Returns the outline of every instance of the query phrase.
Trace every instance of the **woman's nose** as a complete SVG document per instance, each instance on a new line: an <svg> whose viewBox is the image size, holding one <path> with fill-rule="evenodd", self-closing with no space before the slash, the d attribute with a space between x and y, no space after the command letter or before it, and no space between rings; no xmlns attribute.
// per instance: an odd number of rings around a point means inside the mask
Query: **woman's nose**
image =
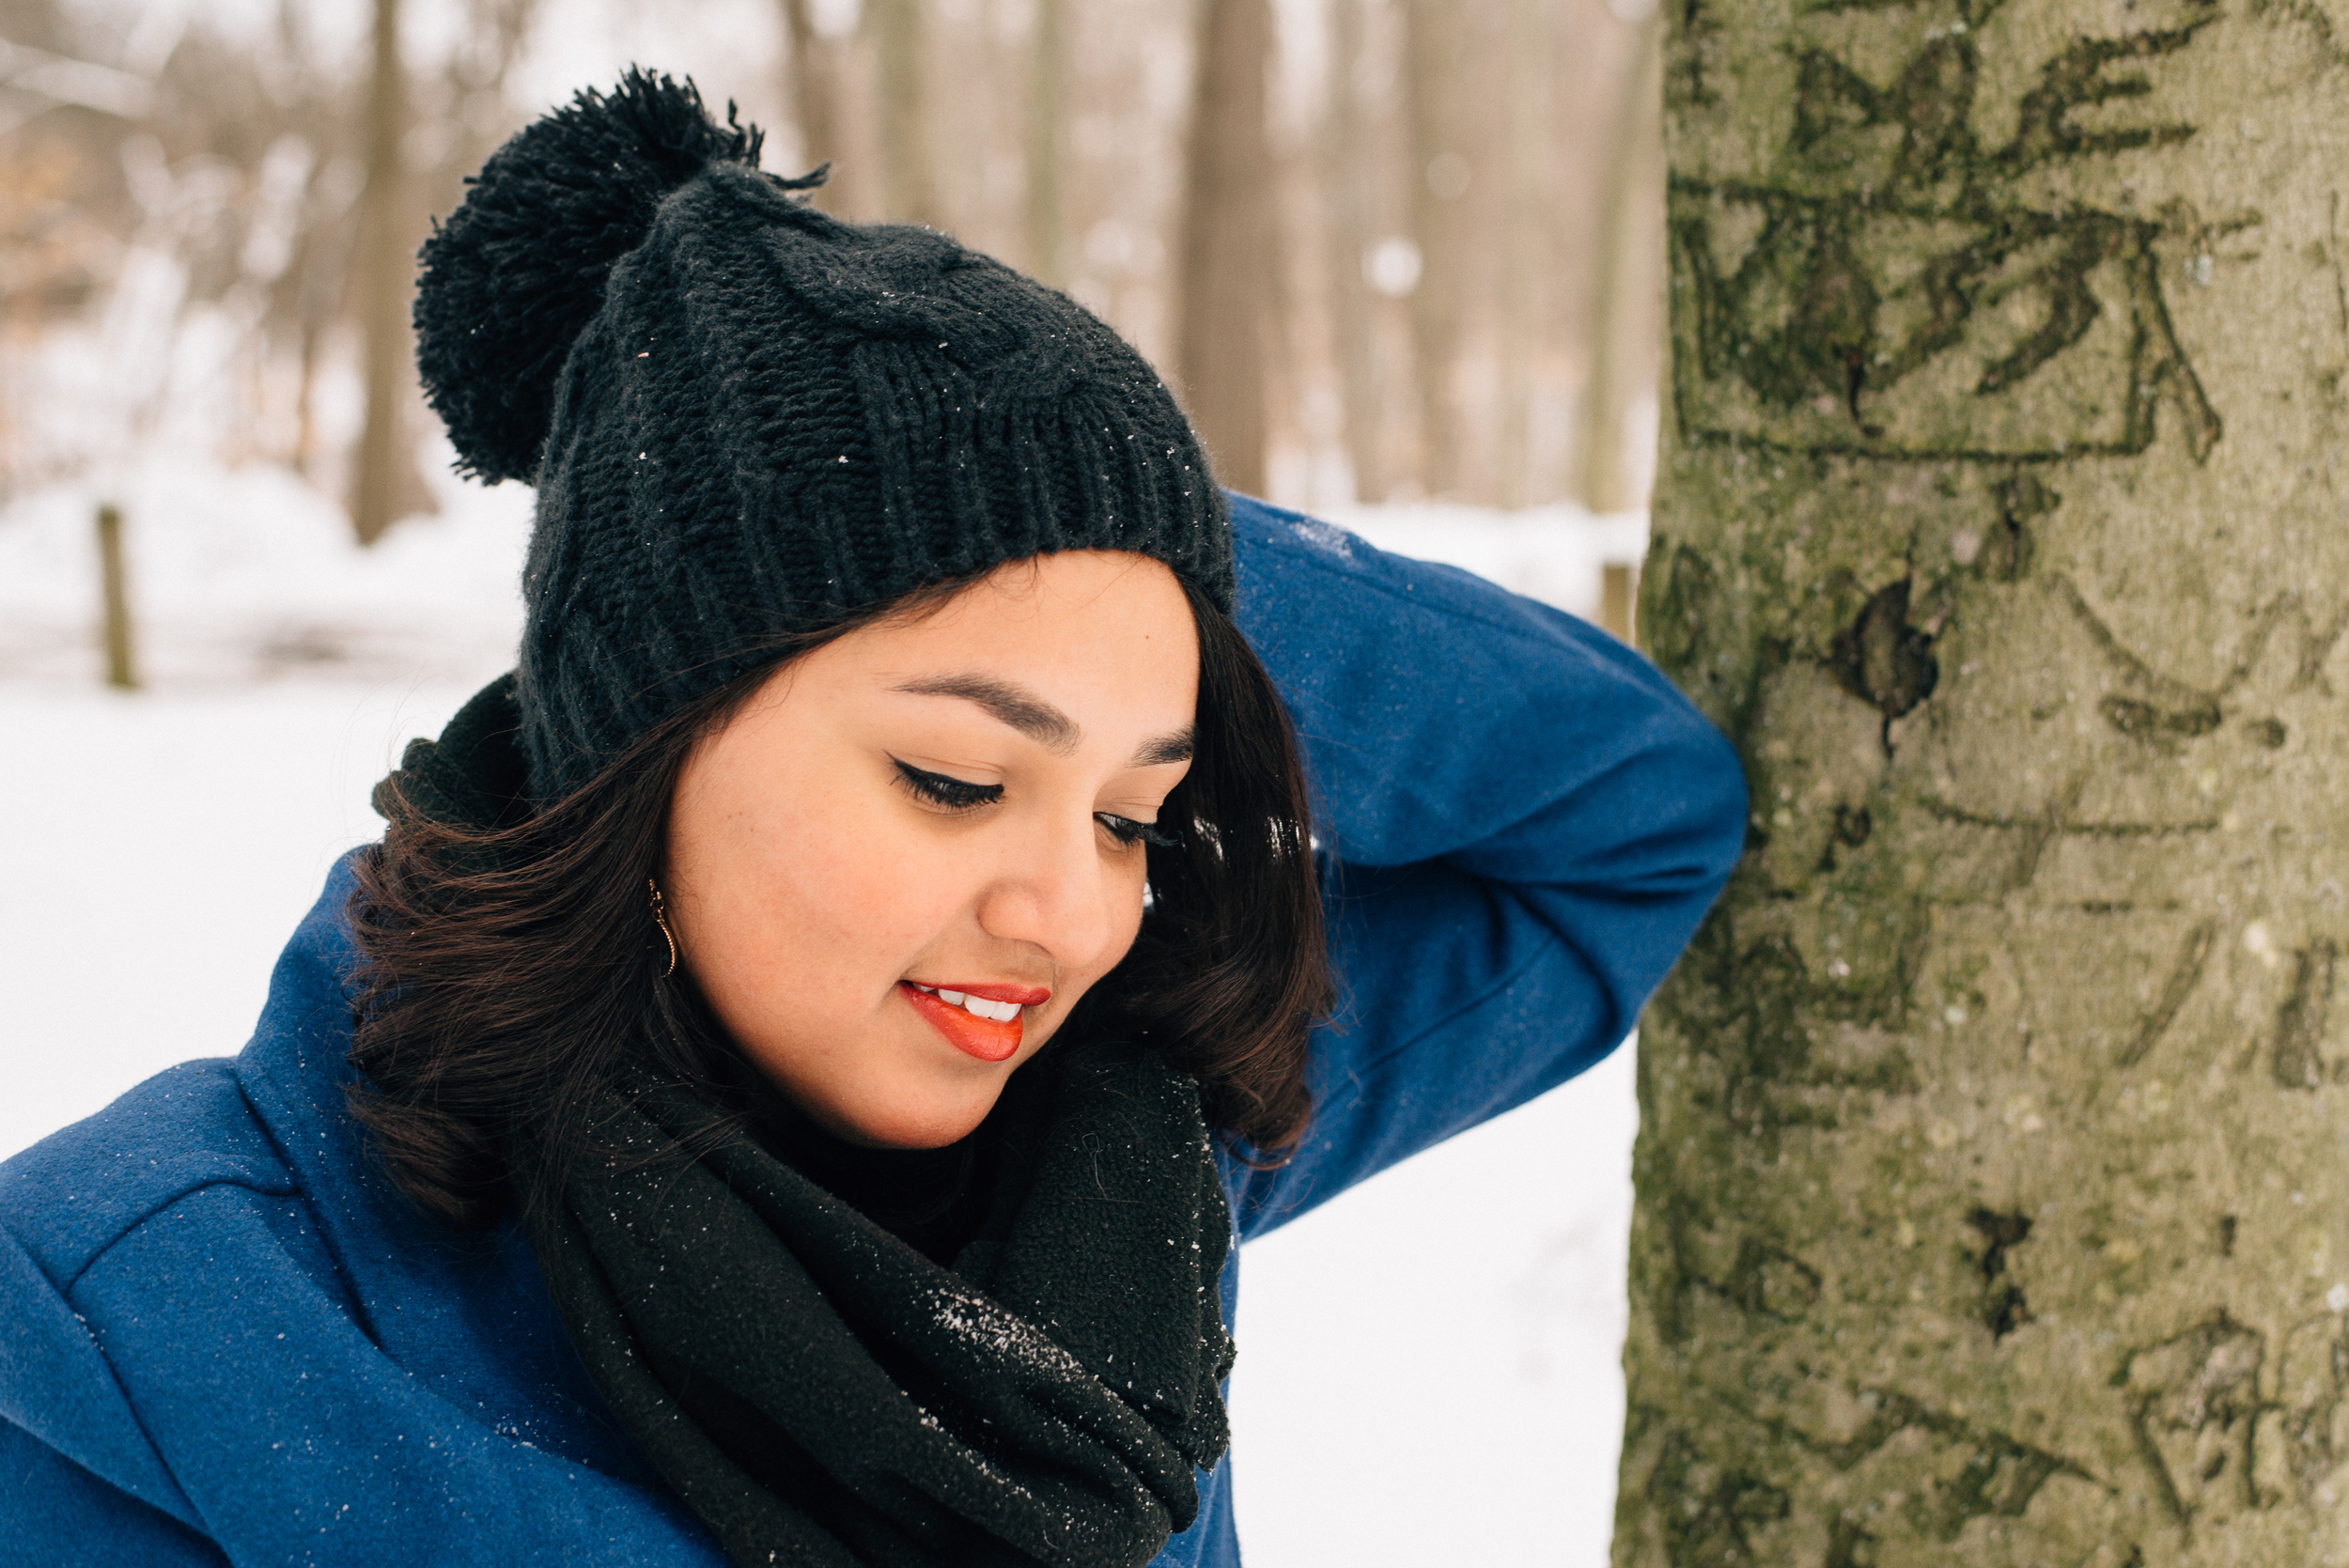
<svg viewBox="0 0 2349 1568"><path fill-rule="evenodd" d="M1117 904L1121 890L1100 847L1100 826L1088 815L1078 817L1073 826L1066 820L1037 823L1032 831L1010 836L978 911L981 927L996 938L1032 944L1044 952L1060 970L1082 971L1097 966L1122 927Z"/></svg>

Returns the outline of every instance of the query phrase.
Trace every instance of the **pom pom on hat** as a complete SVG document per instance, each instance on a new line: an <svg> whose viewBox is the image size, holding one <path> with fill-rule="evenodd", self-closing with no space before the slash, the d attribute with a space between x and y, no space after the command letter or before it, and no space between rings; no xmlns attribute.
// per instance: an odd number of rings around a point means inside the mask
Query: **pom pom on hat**
<svg viewBox="0 0 2349 1568"><path fill-rule="evenodd" d="M725 128L712 122L693 84L632 69L610 96L590 89L512 137L484 165L460 209L425 242L413 315L421 381L459 452L460 469L488 481L534 478L550 425L556 382L571 345L602 304L612 266L645 241L662 199L714 162L756 165L762 133L737 123L731 104ZM823 181L821 169L799 179L774 181L782 189L804 189Z"/></svg>

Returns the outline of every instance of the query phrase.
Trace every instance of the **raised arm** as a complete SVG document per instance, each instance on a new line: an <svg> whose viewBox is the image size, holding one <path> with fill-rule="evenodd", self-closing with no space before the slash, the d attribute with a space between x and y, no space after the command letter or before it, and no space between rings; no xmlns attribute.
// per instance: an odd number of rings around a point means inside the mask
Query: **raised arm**
<svg viewBox="0 0 2349 1568"><path fill-rule="evenodd" d="M1301 735L1315 792L1331 948L1342 989L1338 1014L1315 1038L1315 1121L1293 1160L1273 1172L1237 1172L1242 1235L1258 1234L1398 1160L1532 1098L1588 1067L1620 1042L1728 877L1742 846L1746 794L1733 748L1652 664L1596 628L1452 568L1389 555L1330 525L1235 496L1240 623L1280 688Z"/></svg>

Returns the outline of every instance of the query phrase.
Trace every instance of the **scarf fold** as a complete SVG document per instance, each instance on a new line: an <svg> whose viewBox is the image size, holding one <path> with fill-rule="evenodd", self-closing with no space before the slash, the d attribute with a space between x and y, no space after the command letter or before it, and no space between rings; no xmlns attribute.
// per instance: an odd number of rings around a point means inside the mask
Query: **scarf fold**
<svg viewBox="0 0 2349 1568"><path fill-rule="evenodd" d="M714 1113L689 1092L637 1081L614 1088L598 1110L610 1157L583 1163L550 1211L531 1219L532 1244L575 1346L629 1433L738 1563L885 1568L1042 1564L1140 1567L1197 1515L1194 1467L1212 1467L1229 1442L1219 1385L1233 1362L1217 1292L1231 1225L1195 1086L1149 1050L1120 1043L1056 1041L1010 1080L987 1132L1001 1141L979 1230L945 1268L830 1193L744 1133L692 1157Z"/></svg>

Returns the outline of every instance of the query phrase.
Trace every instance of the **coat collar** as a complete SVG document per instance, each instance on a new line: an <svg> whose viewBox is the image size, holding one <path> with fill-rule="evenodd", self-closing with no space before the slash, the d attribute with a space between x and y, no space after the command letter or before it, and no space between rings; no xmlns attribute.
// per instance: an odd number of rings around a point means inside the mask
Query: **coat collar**
<svg viewBox="0 0 2349 1568"><path fill-rule="evenodd" d="M569 1343L520 1226L509 1221L486 1234L464 1232L431 1216L394 1188L368 1152L362 1128L347 1112L353 974L360 961L345 914L357 885L353 865L364 847L342 858L275 965L264 1015L235 1067L247 1100L273 1141L318 1222L318 1236L336 1272L347 1310L368 1338L393 1360L471 1407L502 1408L506 1422L543 1446L628 1480L650 1480L646 1466L618 1429Z"/></svg>

